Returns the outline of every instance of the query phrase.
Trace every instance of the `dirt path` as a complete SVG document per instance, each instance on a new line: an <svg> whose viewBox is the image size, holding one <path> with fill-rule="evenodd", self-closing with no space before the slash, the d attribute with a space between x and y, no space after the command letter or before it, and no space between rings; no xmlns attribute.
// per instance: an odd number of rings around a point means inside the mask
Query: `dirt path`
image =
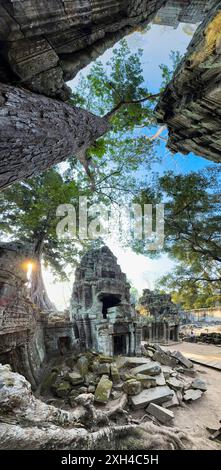
<svg viewBox="0 0 221 470"><path fill-rule="evenodd" d="M185 431L193 433L198 437L208 437L208 431L206 431L206 427L217 428L220 426L219 421L221 418L221 371L217 371L213 369L195 364L195 367L198 372L198 377L202 377L207 382L208 390L203 394L202 398L194 402L189 405L185 404L181 407L173 408L174 414L175 414L174 425L179 427ZM170 350L179 350L185 355L194 354L203 358L210 358L221 362L221 349L215 346L192 343L187 343L183 342L166 348Z"/></svg>

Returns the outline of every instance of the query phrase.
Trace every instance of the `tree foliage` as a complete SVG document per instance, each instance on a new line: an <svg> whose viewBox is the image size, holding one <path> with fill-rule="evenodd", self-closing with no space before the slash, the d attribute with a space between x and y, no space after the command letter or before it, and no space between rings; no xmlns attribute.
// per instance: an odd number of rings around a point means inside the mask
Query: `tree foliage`
<svg viewBox="0 0 221 470"><path fill-rule="evenodd" d="M160 178L158 183L155 187L144 190L136 200L143 204L164 202L165 215L165 237L163 250L178 263L173 273L163 277L159 285L176 293L176 297L185 305L199 306L210 305L220 301L221 271L221 237L220 232L221 218L220 173L214 166L202 172L192 172L186 175L176 175L171 172L166 174ZM134 249L140 253L147 253L144 240L133 243Z"/></svg>

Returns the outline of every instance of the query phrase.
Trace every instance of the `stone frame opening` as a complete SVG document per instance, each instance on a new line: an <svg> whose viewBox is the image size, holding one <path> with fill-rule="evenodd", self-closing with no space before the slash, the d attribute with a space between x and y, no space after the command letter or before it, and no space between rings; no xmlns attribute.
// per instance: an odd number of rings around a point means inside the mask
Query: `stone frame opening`
<svg viewBox="0 0 221 470"><path fill-rule="evenodd" d="M100 300L102 303L102 314L104 319L107 319L108 309L116 306L120 304L121 300L119 295L113 294L104 294L100 296Z"/></svg>
<svg viewBox="0 0 221 470"><path fill-rule="evenodd" d="M114 356L121 355L126 355L127 353L127 334L117 334L113 335L113 352Z"/></svg>
<svg viewBox="0 0 221 470"><path fill-rule="evenodd" d="M57 341L58 345L58 349L61 355L63 355L67 352L71 350L71 340L69 336L60 336Z"/></svg>

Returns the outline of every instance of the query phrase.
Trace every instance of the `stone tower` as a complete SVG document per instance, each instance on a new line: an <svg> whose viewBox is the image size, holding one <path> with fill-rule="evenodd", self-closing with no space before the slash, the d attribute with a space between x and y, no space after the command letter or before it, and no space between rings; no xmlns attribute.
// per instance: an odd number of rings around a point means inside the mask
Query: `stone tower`
<svg viewBox="0 0 221 470"><path fill-rule="evenodd" d="M131 305L130 300L130 286L126 279L126 275L121 270L116 258L107 246L100 247L102 248L92 250L85 254L81 260L80 264L76 270L75 279L71 301L71 314L74 325L75 337L79 339L80 343L82 349L91 349L110 356L119 354L132 355L140 353L141 332L141 328L138 323L135 311Z"/></svg>

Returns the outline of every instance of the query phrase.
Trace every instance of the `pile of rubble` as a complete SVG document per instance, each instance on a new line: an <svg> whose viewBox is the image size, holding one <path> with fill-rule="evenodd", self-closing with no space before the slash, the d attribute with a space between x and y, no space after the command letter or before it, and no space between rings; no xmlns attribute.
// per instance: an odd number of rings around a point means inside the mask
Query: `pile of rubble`
<svg viewBox="0 0 221 470"><path fill-rule="evenodd" d="M210 344L221 345L221 333L216 332L212 332L210 333L201 333L198 337L197 335L195 339L197 342L201 342Z"/></svg>
<svg viewBox="0 0 221 470"><path fill-rule="evenodd" d="M178 352L171 352L163 350L158 344L144 346L142 357L110 357L91 352L83 353L74 358L68 358L62 366L52 367L41 385L41 393L48 403L57 404L58 398L63 400L64 405L74 408L78 405L81 394L93 394L93 404L98 408L110 406L118 400L122 400L132 416L138 410L143 410L163 424L170 424L174 414L171 408L200 398L207 389L206 383L201 379L196 377L197 373L191 361ZM50 398L51 393L55 398Z"/></svg>

